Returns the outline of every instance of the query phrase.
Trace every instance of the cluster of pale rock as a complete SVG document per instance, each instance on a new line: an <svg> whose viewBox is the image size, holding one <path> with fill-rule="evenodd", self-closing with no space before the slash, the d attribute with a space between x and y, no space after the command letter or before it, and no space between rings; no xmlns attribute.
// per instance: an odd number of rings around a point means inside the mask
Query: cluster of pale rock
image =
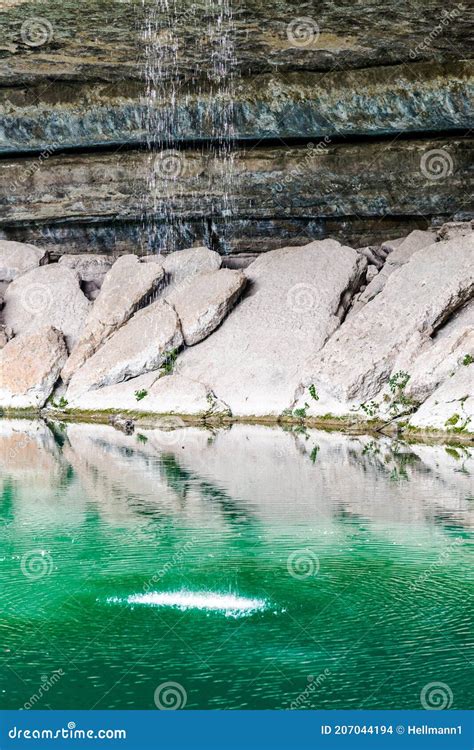
<svg viewBox="0 0 474 750"><path fill-rule="evenodd" d="M410 426L469 433L474 431L474 235L472 222L446 224L438 232L414 231L407 237L356 250L332 240L317 241L301 247L287 247L263 254L243 271L221 268L222 257L206 248L194 248L159 257L69 255L52 264L41 248L0 240L0 408L57 408L99 411L114 410L190 416L218 415L240 418L334 419L404 421Z"/></svg>

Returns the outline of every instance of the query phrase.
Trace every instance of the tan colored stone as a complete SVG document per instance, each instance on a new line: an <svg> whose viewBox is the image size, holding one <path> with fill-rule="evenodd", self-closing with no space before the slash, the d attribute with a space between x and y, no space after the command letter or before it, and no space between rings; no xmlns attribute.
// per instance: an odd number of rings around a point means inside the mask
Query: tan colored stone
<svg viewBox="0 0 474 750"><path fill-rule="evenodd" d="M434 244L417 251L409 262L394 271L389 278L382 292L357 313L349 317L317 356L308 361L306 385L314 384L320 400L310 402L312 414L349 413L353 406L374 398L385 386L399 356L417 334L428 335L438 329L460 307L472 297L474 290L474 240L468 237Z"/></svg>
<svg viewBox="0 0 474 750"><path fill-rule="evenodd" d="M0 407L11 408L42 407L53 390L54 385L67 358L67 350L62 333L53 327L43 327L31 333L25 333L12 339L0 352Z"/></svg>
<svg viewBox="0 0 474 750"><path fill-rule="evenodd" d="M85 254L63 255L59 260L59 264L77 271L81 282L94 282L101 285L106 275L113 265L115 259L110 256L102 254L89 254Z"/></svg>
<svg viewBox="0 0 474 750"><path fill-rule="evenodd" d="M185 344L191 347L206 338L217 328L232 309L247 283L247 278L243 272L225 269L197 275L189 280L189 284L177 286L172 292L166 295L166 301L173 306L180 320Z"/></svg>
<svg viewBox="0 0 474 750"><path fill-rule="evenodd" d="M301 366L310 354L317 353L339 324L340 302L349 288L357 284L367 265L366 259L356 251L331 240L323 240L301 247L287 247L264 254L244 271L250 283L248 292L232 313L212 336L182 354L177 364L179 374L202 383L230 408L233 414L238 416L280 414L291 400L301 376Z"/></svg>
<svg viewBox="0 0 474 750"><path fill-rule="evenodd" d="M163 262L164 271L169 278L169 291L186 284L196 275L217 270L221 267L222 260L219 254L210 250L206 247L197 247L174 252L164 257Z"/></svg>
<svg viewBox="0 0 474 750"><path fill-rule="evenodd" d="M0 282L9 282L29 271L41 265L47 258L47 251L32 245L12 241L0 240Z"/></svg>
<svg viewBox="0 0 474 750"><path fill-rule="evenodd" d="M178 318L172 307L165 302L158 301L135 314L125 325L103 344L101 348L74 374L70 382L67 397L69 401L85 392L122 382L157 369L163 364L169 352L182 346L183 340Z"/></svg>
<svg viewBox="0 0 474 750"><path fill-rule="evenodd" d="M164 277L163 267L158 259L152 263L141 263L139 258L133 255L126 255L118 259L105 277L100 293L86 321L79 340L74 348L62 374L63 381L68 383L74 372L78 370L120 326L130 319L133 314L158 288Z"/></svg>
<svg viewBox="0 0 474 750"><path fill-rule="evenodd" d="M79 336L90 308L90 303L80 289L78 276L76 272L57 264L53 264L34 269L15 279L8 287L5 293L5 305L3 316L5 324L11 328L15 336L27 332L31 332L46 325L55 327L63 333L69 350L73 347Z"/></svg>

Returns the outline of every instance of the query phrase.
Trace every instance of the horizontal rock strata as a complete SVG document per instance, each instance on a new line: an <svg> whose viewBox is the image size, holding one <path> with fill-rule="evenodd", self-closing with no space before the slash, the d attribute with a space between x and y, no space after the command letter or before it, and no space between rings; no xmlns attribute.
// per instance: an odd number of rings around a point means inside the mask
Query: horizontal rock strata
<svg viewBox="0 0 474 750"><path fill-rule="evenodd" d="M35 160L21 159L0 163L0 230L11 240L22 227L35 229L43 244L63 252L69 250L70 226L89 225L81 240L81 248L85 247L90 230L97 235L96 253L101 239L101 226L109 224L110 248L120 252L122 231L125 245L135 250L145 243L141 217L144 211L157 222L167 223L170 216L185 223L202 222L212 241L208 216L216 219L216 236L220 233L223 245L241 233L251 235L253 227L265 240L287 226L289 235L298 236L297 225L324 238L332 223L340 223L341 235L347 216L362 235L359 240L370 238L370 222L377 228L380 218L413 221L425 227L432 217L449 217L469 210L464 187L470 179L472 140L467 138L364 143L356 145L334 144L323 147L261 148L236 152L230 195L223 180L222 165L210 152L187 151L168 154L177 164L179 175L175 180L167 180L157 169L156 188L150 193L147 180L151 156L141 152L110 154L52 156L40 165ZM219 227L219 216L228 204L232 205L232 223ZM34 182L24 180L25 170L34 170ZM135 224L131 240L125 229ZM247 250L251 244L246 242L240 249ZM274 224L275 214L281 218Z"/></svg>
<svg viewBox="0 0 474 750"><path fill-rule="evenodd" d="M238 80L232 90L232 136L236 140L289 138L321 139L325 137L378 136L399 132L410 133L469 128L471 119L469 101L474 94L473 62L467 60L454 63L425 63L323 73L311 72L288 73L284 76L264 74ZM131 80L113 84L101 82L73 84L59 81L52 88L49 83L0 88L0 153L36 151L48 155L60 149L89 148L106 145L135 144L166 139L168 121L173 120L173 141L214 140L225 100L205 84L178 92L171 110L166 92L153 99L152 106L157 110L150 113L143 84Z"/></svg>

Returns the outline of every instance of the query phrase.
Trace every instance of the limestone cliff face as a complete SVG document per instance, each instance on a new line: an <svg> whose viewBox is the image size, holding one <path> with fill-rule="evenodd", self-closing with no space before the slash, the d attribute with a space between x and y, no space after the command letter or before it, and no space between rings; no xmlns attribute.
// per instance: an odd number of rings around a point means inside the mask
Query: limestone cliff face
<svg viewBox="0 0 474 750"><path fill-rule="evenodd" d="M466 194L472 141L464 135L472 124L473 80L467 4L446 8L442 0L424 0L416 5L340 2L237 0L181 0L165 13L159 0L34 0L0 0L0 237L40 243L59 253L70 251L144 251L143 212L153 224L152 247L167 247L171 226L173 246L205 242L222 252L255 253L280 245L333 236L360 245L400 235L413 228L472 215ZM143 149L145 143L171 157L179 172L166 180ZM234 141L232 159L227 155L223 175L217 154L224 136Z"/></svg>

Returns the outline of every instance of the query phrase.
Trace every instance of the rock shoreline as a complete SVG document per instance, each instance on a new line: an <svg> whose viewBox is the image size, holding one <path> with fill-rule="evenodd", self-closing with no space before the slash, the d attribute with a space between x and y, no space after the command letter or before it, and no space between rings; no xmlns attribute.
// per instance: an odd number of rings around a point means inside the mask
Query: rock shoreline
<svg viewBox="0 0 474 750"><path fill-rule="evenodd" d="M445 224L437 233L420 231L368 248L351 248L333 240L316 241L301 247L286 247L264 254L243 270L223 269L221 256L205 247L193 248L163 256L122 256L113 262L95 255L68 256L59 263L50 263L40 248L0 240L0 284L4 301L0 323L0 408L4 414L24 414L25 410L53 418L99 420L123 413L127 418L209 423L248 422L316 426L347 431L385 431L415 439L442 436L461 441L472 441L474 430L474 238L472 222Z"/></svg>

